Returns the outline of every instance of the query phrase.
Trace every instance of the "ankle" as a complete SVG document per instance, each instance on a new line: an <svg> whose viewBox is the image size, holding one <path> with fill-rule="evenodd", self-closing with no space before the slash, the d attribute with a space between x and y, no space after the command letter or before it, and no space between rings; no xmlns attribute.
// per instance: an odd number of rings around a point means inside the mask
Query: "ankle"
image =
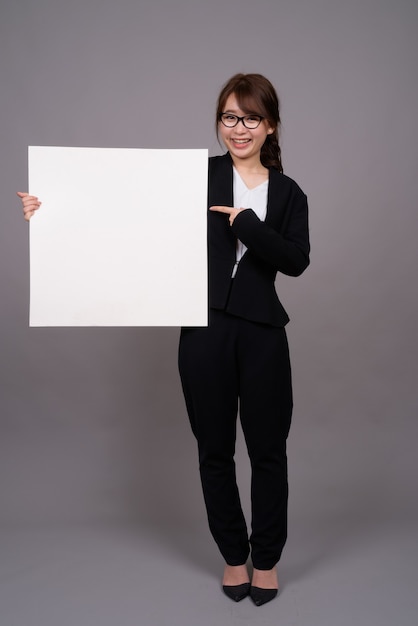
<svg viewBox="0 0 418 626"><path fill-rule="evenodd" d="M233 566L226 564L225 566L223 578L223 584L228 586L233 585L239 585L250 581L248 570L246 565Z"/></svg>
<svg viewBox="0 0 418 626"><path fill-rule="evenodd" d="M278 579L277 570L275 566L270 570L260 570L255 568L253 569L252 584L253 586L265 589L278 589Z"/></svg>

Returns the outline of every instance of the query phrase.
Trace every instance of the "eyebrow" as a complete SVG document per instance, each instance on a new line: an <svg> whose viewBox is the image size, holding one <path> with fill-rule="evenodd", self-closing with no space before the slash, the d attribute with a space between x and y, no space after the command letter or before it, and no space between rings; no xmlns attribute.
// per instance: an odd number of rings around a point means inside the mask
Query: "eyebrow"
<svg viewBox="0 0 418 626"><path fill-rule="evenodd" d="M240 115L238 115L238 110L232 109L228 109L222 112L225 113L229 113L237 116L240 117ZM252 112L244 112L243 118L249 115L256 115L260 117L262 117L260 113Z"/></svg>
<svg viewBox="0 0 418 626"><path fill-rule="evenodd" d="M244 117L250 115L256 115L260 117L263 117L262 114L253 110L252 110L245 112L244 109L239 109L244 112ZM222 112L224 113L230 113L238 116L239 117L237 109L227 109Z"/></svg>

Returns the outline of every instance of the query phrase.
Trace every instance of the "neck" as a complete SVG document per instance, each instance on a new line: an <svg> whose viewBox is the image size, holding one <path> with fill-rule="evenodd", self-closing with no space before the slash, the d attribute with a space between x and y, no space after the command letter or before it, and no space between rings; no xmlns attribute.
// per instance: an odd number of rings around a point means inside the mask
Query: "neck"
<svg viewBox="0 0 418 626"><path fill-rule="evenodd" d="M253 157L248 159L240 159L232 155L231 156L232 160L235 167L239 172L250 174L265 174L268 170L268 168L264 167L261 162L259 155Z"/></svg>

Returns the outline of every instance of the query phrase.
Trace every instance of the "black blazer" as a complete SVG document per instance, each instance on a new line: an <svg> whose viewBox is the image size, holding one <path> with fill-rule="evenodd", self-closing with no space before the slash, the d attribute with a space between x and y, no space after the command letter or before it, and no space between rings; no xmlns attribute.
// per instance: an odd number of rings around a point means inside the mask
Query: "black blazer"
<svg viewBox="0 0 418 626"><path fill-rule="evenodd" d="M309 264L309 253L308 210L306 196L294 181L270 167L266 220L262 222L251 208L238 214L231 228L228 215L208 210L209 297L210 307L223 310L246 319L279 327L285 326L289 318L276 293L274 282L278 271L291 276L299 276ZM233 170L231 157L228 153L222 156L209 158L208 206L218 205L233 206ZM236 258L236 241L238 237L248 248L239 263L235 277L231 277Z"/></svg>

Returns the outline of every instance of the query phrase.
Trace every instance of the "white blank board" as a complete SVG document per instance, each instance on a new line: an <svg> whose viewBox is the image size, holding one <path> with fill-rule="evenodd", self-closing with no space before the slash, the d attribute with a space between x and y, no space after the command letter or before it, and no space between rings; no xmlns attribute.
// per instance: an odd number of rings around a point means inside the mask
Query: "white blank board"
<svg viewBox="0 0 418 626"><path fill-rule="evenodd" d="M39 197L43 205L30 220L30 326L207 326L207 239L206 235L207 187L207 150L178 150L54 147L29 146L29 192Z"/></svg>

